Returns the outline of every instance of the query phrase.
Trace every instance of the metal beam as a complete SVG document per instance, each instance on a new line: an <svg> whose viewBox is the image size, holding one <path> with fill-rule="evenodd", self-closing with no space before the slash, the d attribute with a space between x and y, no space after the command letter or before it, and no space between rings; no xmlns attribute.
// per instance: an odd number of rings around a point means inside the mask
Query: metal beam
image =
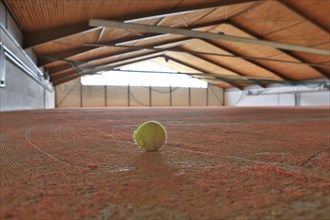
<svg viewBox="0 0 330 220"><path fill-rule="evenodd" d="M123 47L139 49L145 49L157 51L164 51L175 52L186 53L194 55L205 55L218 56L231 57L244 59L246 61L266 70L270 72L283 80L293 80L292 78L288 77L282 73L281 73L255 61L256 60L260 60L276 62L280 62L292 64L296 64L314 66L325 66L321 64L307 63L290 61L274 59L271 59L259 57L254 57L244 56L233 51L221 45L212 42L212 41L203 39L203 41L213 46L232 54L232 55L221 54L204 52L193 51L177 49L175 48L165 49L165 47L177 44L181 44L189 40L184 40L178 41L174 43L166 44L160 46L154 47L146 47L132 46L128 46L118 45L118 47ZM115 48L115 45L103 45L106 46L114 46ZM193 41L193 38L189 39Z"/></svg>
<svg viewBox="0 0 330 220"><path fill-rule="evenodd" d="M130 54L133 52L137 51L136 49L134 50L127 50L124 52L117 52L119 53L101 55L94 57L89 58L81 60L78 62L86 63L90 62L97 61L108 58L112 57L129 55ZM49 68L48 72L51 76L52 75L71 69L73 69L73 66L68 63L57 66ZM78 66L80 66L79 64Z"/></svg>
<svg viewBox="0 0 330 220"><path fill-rule="evenodd" d="M96 42L99 43L101 40L105 31L105 27L104 29L103 27L100 33Z"/></svg>
<svg viewBox="0 0 330 220"><path fill-rule="evenodd" d="M90 19L89 25L93 27L103 27L123 29L128 29L148 32L159 33L163 33L163 34L167 33L180 35L187 36L195 38L210 39L214 39L226 41L244 43L260 45L281 49L288 50L304 52L325 55L330 55L330 51L322 49L306 47L302 46L280 43L264 40L247 38L236 36L227 35L221 34L198 31L183 29L166 27L162 27L142 24L132 24L115 21L106 20L98 19Z"/></svg>
<svg viewBox="0 0 330 220"><path fill-rule="evenodd" d="M166 56L163 56L163 53L159 52L155 53L144 56L139 56L132 58L128 60L124 60L119 62L106 64L98 67L94 69L86 67L79 73L76 72L76 70L72 70L54 75L50 76L52 81L56 86L60 81L60 83L67 82L67 81L84 75L93 74L97 72L103 71L112 70L117 67L121 67L121 66L148 60L159 57L166 57L171 60L173 61L197 70L203 73L198 74L198 73L194 74L190 74L193 76L196 75L204 76L205 74L205 77L201 77L207 79L213 76L214 77L218 77L221 79L214 79L217 81L222 81L240 89L244 88L238 85L239 84L234 83L229 79L227 80L226 78L216 74L214 74L204 73L206 72L181 61L179 61L174 58Z"/></svg>
<svg viewBox="0 0 330 220"><path fill-rule="evenodd" d="M242 26L237 24L238 23L231 21L230 19L229 24L238 29L254 37L259 39L263 39L263 37L255 33L253 33L249 30ZM302 63L306 61L304 60L300 57L292 52L284 50L279 49L277 50L287 55L292 57L293 58L298 60ZM320 68L312 66L310 67L312 68L320 74L324 76L329 79L330 79L330 73L328 72L326 72ZM329 49L328 51L330 52Z"/></svg>
<svg viewBox="0 0 330 220"><path fill-rule="evenodd" d="M83 45L83 46L64 51L59 52L51 54L47 54L47 56L51 57L55 57L61 59L66 59L73 56L89 52L94 52L100 49L100 47L91 46ZM150 39L151 37L155 37L155 34L148 34L141 37L134 37L130 36L123 39L111 41L104 43L105 44L122 44L129 43L132 41L141 41ZM55 62L51 60L43 59L41 55L40 58L38 62L39 66L44 66L48 64ZM157 34L156 36L158 37L161 35Z"/></svg>
<svg viewBox="0 0 330 220"><path fill-rule="evenodd" d="M236 55L230 54L217 53L207 52L203 52L188 50L184 50L176 48L166 49L166 48L178 46L195 39L193 38L189 38L186 40L180 40L172 43L166 44L159 46L138 46L111 44L84 44L85 46L96 47L116 47L120 48L139 49L143 50L144 49L158 51L164 51L177 52L200 55L210 55L215 56L228 57L239 58L247 60L259 60L277 62L293 64L306 65L320 67L329 67L329 65L317 63L311 63L294 61L277 59L267 58L257 57L245 56L237 54ZM227 52L229 52L219 46L216 45L209 40L203 39L205 40L200 40L206 42L211 45Z"/></svg>
<svg viewBox="0 0 330 220"><path fill-rule="evenodd" d="M135 63L152 59L163 55L165 53L161 52L154 52L145 55L133 57L128 59L123 59L120 61L107 63L99 66L94 69L88 69L88 67L84 70L83 68L83 74L89 74L94 72L105 71L113 70L115 68L120 67L134 63ZM94 68L93 66L92 68Z"/></svg>
<svg viewBox="0 0 330 220"><path fill-rule="evenodd" d="M72 69L72 70L67 71L64 73L57 74L53 75L50 75L50 78L51 82L56 82L58 80L66 78L69 76L76 74L79 75L79 72L78 74L77 70Z"/></svg>
<svg viewBox="0 0 330 220"><path fill-rule="evenodd" d="M67 25L69 26L59 27L53 28L41 31L31 32L24 32L23 34L24 44L23 42L24 48L34 47L46 43L61 39L76 34L83 34L89 32L98 30L98 28L92 28L85 23L79 23L81 24ZM160 18L168 16L174 16L193 12L197 10L207 9L212 8L223 6L244 3L257 1L255 0L222 0L220 1L213 2L206 4L202 2L198 4L185 6L181 7L167 9L158 11L158 14L155 15L154 11L145 13L136 14L132 16L120 17L113 18L111 19L123 21L127 23L134 22L142 21L156 18Z"/></svg>
<svg viewBox="0 0 330 220"><path fill-rule="evenodd" d="M133 46L134 49L149 49L151 50L164 52L168 51L179 52L188 53L194 55L199 58L225 69L226 69L239 75L245 75L241 73L239 73L235 70L231 69L230 67L224 66L220 64L210 60L204 57L201 56L205 54L200 54L197 52L193 53L189 53L192 51L180 50L170 49L166 49L167 45L171 47L173 43L169 43L167 44L160 45L156 48L158 49L153 49L153 47L137 47ZM129 61L122 60L124 61L119 61L119 65L118 63L117 66L138 62L135 60L138 59L142 62L141 58L137 57L137 58L127 60ZM175 42L175 44L182 44L188 40L182 40L180 41ZM207 43L220 49L219 46L207 41ZM68 73L66 72L61 72L63 73L59 73L60 75ZM152 58L146 58L142 60L147 60ZM165 49L161 49L162 46ZM264 85L260 84L258 85L262 86ZM156 57L157 55L156 56L154 55L153 57ZM101 45L97 45L95 46L99 46ZM126 46L129 47L130 49L130 46Z"/></svg>
<svg viewBox="0 0 330 220"><path fill-rule="evenodd" d="M56 62L56 61L51 60L44 58L47 57L55 57L59 59L65 59L75 55L80 54L87 52L91 50L91 48L96 48L94 47L90 47L84 46L86 47L80 47L72 49L59 52L47 55L48 56L39 55L38 58L38 65L39 67L44 66L51 63Z"/></svg>
<svg viewBox="0 0 330 220"><path fill-rule="evenodd" d="M113 63L112 64L111 66L114 68L135 63L144 61L159 57L163 55L165 53L163 52L155 52L157 53L152 53L146 56L140 56L133 58L129 59L125 59L125 60Z"/></svg>
<svg viewBox="0 0 330 220"><path fill-rule="evenodd" d="M167 34L162 34L148 33L143 36L135 37L137 36L131 36L121 39L105 42L102 44L114 44L119 45L132 44L138 42L149 40L155 38L163 37L169 35ZM58 52L53 54L49 54L46 56L61 58L61 59L65 59L70 57L81 53L94 52L100 49L100 48L81 46L83 47L75 48L70 50ZM225 21L211 21L213 22L209 22L201 24L197 24L190 27L191 29L195 29L214 26L222 24ZM40 59L40 62L38 66L43 66L51 63L55 61Z"/></svg>
<svg viewBox="0 0 330 220"><path fill-rule="evenodd" d="M162 56L165 53L161 52L154 52L146 55L133 57L129 59L125 59L121 60L122 61L108 63L97 67L98 68L93 69L89 71L87 68L87 70L82 73L84 74L88 74L92 72L107 71L111 70L115 68L120 67L134 63L140 62L143 61L148 60Z"/></svg>
<svg viewBox="0 0 330 220"><path fill-rule="evenodd" d="M203 41L204 41L213 46L230 53L232 54L232 57L239 58L246 60L246 61L266 70L270 72L283 80L293 80L293 79L281 73L255 61L256 60L263 60L277 62L281 62L285 63L286 61L284 60L269 59L265 58L251 57L244 56L233 51L221 45L216 44L209 40L204 39ZM155 47L157 48L151 47L127 46L119 45L117 46L122 47L123 47L139 49L148 49L156 51L164 51L181 52L196 55L215 55L219 56L222 54L209 53L197 52L195 51L179 50L171 48L172 49L164 49L160 47L165 47L171 45L169 44L165 44L163 45ZM307 63L303 63L303 61L299 62L295 62L287 61L288 63L301 64L303 64L313 66L318 66L318 64ZM178 44L188 40L189 39L185 40L178 41L172 44ZM116 46L114 45L103 45L106 46ZM226 56L230 58L230 55ZM188 38L191 39L193 38Z"/></svg>
<svg viewBox="0 0 330 220"><path fill-rule="evenodd" d="M57 67L50 68L49 73L50 76L62 75L67 73L68 71L72 71L76 72L77 71L73 66L68 63ZM98 60L96 59L97 60L86 61L88 60L82 62L86 62L85 63L81 65L77 65L78 69L80 67L84 68L89 67L89 68L93 68L106 65L115 62L108 62L104 64L100 65L88 65L88 62L94 61ZM132 56L134 57L127 58L123 58L116 61L115 63L122 62L133 58L140 57L138 56ZM125 53L119 53L112 56L113 57L127 55L129 55L133 52L127 52ZM146 56L157 53L155 52L151 52L147 53L139 56ZM111 57L109 56L105 57L107 58Z"/></svg>
<svg viewBox="0 0 330 220"><path fill-rule="evenodd" d="M95 61L104 59L117 56L128 55L133 52L141 50L141 48L133 48L129 49L124 51L125 52L121 52L110 54L105 54L94 57L89 58L81 60L80 61L85 63ZM66 63L55 67L49 68L48 72L50 75L67 70L67 69L71 69L73 68L70 64ZM172 43L177 42L177 38L176 40L168 40L158 44L152 46L158 46ZM180 39L181 41L186 40L191 38L182 38Z"/></svg>
<svg viewBox="0 0 330 220"><path fill-rule="evenodd" d="M140 62L145 60L149 60L160 56L164 53L162 52L151 52L153 53L144 54L146 55L132 57L128 59L122 59L116 62L111 62L96 66L94 65L86 66L83 68L81 68L81 72L79 74L76 69L71 69L67 71L63 72L53 73L55 74L50 75L52 81L55 81L69 77L74 74L78 74L79 76L91 74L98 72L103 71L111 70L115 68L133 63Z"/></svg>

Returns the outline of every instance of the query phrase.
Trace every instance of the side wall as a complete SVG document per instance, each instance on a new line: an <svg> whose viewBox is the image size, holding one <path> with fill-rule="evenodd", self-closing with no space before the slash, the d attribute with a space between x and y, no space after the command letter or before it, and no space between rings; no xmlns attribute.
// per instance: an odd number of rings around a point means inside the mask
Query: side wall
<svg viewBox="0 0 330 220"><path fill-rule="evenodd" d="M225 106L330 106L330 90L329 92L330 82L327 80L319 80L315 81L311 81L309 86L298 85L300 86L289 86L273 85L265 89L254 87L247 88L243 91L236 89L227 89L224 94L225 98Z"/></svg>
<svg viewBox="0 0 330 220"><path fill-rule="evenodd" d="M207 89L203 88L175 88L159 87L113 86L82 86L79 79L77 79L56 87L56 106L60 108L79 107L141 107L146 106L157 107L180 106L223 106L223 89L213 86L209 86Z"/></svg>
<svg viewBox="0 0 330 220"><path fill-rule="evenodd" d="M29 109L35 109L54 108L55 104L55 93L53 87L48 81L44 79L43 74L37 67L33 61L22 48L23 36L10 14L3 4L3 2L0 2L0 111L24 110Z"/></svg>

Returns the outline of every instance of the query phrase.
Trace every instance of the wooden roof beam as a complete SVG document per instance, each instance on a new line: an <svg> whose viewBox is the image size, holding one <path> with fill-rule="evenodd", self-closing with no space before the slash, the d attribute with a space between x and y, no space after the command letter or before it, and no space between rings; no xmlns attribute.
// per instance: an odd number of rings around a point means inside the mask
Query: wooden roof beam
<svg viewBox="0 0 330 220"><path fill-rule="evenodd" d="M98 28L91 28L88 24L84 23L80 23L82 24L67 25L69 26L60 27L44 30L32 32L23 32L23 48L27 49L28 48L38 46L42 44L47 43L58 40L77 34L84 34L95 31L100 30L102 29Z"/></svg>
<svg viewBox="0 0 330 220"><path fill-rule="evenodd" d="M307 14L302 11L299 10L293 6L287 1L283 0L279 0L280 4L284 6L290 11L294 13L303 18L311 24L317 27L321 30L326 33L329 33L329 31L327 27L320 23L314 20Z"/></svg>
<svg viewBox="0 0 330 220"><path fill-rule="evenodd" d="M211 45L219 48L220 49L230 53L236 56L238 56L242 59L248 62L266 70L270 72L276 76L282 79L283 80L292 80L292 79L279 72L274 70L251 59L244 58L244 56L228 48L221 45L216 44L209 40L203 40L206 42Z"/></svg>
<svg viewBox="0 0 330 220"><path fill-rule="evenodd" d="M115 21L106 20L98 19L90 19L89 26L96 27L102 27L124 29L128 29L149 32L166 34L167 33L180 35L187 36L195 38L208 39L214 39L226 41L236 42L243 43L261 45L281 49L288 50L297 51L316 54L326 55L330 55L330 51L322 49L301 46L288 44L280 43L264 40L247 38L236 36L226 35L222 34L197 31L185 29L165 27L161 27L157 26L141 24L131 24Z"/></svg>
<svg viewBox="0 0 330 220"><path fill-rule="evenodd" d="M180 6L162 11L157 15L148 15L144 14L138 16L134 16L138 18L136 18L130 19L124 22L131 23L152 19L160 18L168 16L173 16L180 15L193 12L198 10L209 9L218 7L231 5L244 3L251 2L260 1L258 0L222 0L220 1L208 2L207 4L203 1L197 5L189 6L183 6L185 7Z"/></svg>
<svg viewBox="0 0 330 220"><path fill-rule="evenodd" d="M237 24L237 23L232 21L230 19L228 23L236 28L237 28L242 31L256 38L260 39L264 39L265 38L255 33L253 33L249 30L246 28L242 26ZM303 63L304 62L306 61L302 59L302 58L297 55L296 56L293 52L279 49L276 49L279 51L298 60ZM330 73L323 70L319 68L314 66L309 66L312 68L316 71L321 75L325 76L326 78L330 79Z"/></svg>
<svg viewBox="0 0 330 220"><path fill-rule="evenodd" d="M93 31L99 30L99 28L91 27L84 23L80 23L66 26L53 28L45 30L32 32L24 32L23 35L24 42L23 45L24 48L28 48L38 46L42 44L47 43L58 40L77 34L85 33ZM230 5L257 1L255 0L223 0L219 1L213 2L206 4L202 2L198 4L182 7L173 8L161 10L155 15L154 11L146 13L142 13L138 14L128 17L122 17L112 18L112 19L126 22L127 23L142 21L151 19L164 17L169 16L173 16L188 13L198 10L213 8L217 7Z"/></svg>
<svg viewBox="0 0 330 220"><path fill-rule="evenodd" d="M213 74L212 74L192 65L186 62L178 60L179 59L174 58L170 55L165 55L164 57L168 58L168 59L180 64L188 67L192 69L194 69L202 73L205 73L211 75L215 75ZM241 90L245 89L243 87L237 84L235 84L224 79L223 78L223 82L230 84L230 85L239 89Z"/></svg>
<svg viewBox="0 0 330 220"><path fill-rule="evenodd" d="M75 73L76 74L73 74L65 78L62 78L52 82L54 86L57 86L64 83L75 79L81 76L79 75Z"/></svg>
<svg viewBox="0 0 330 220"><path fill-rule="evenodd" d="M213 61L208 58L204 57L201 55L193 55L196 57L202 60L213 64L227 70L232 72L238 75L239 76L246 76L246 75L242 73L237 71L237 70L232 69L231 67L225 66ZM265 85L260 83L261 84L257 84L263 88L265 88Z"/></svg>
<svg viewBox="0 0 330 220"><path fill-rule="evenodd" d="M79 75L78 71L74 69L64 72L58 74L50 75L50 81L53 82L54 82L61 79L70 77L71 75L75 75L75 74Z"/></svg>
<svg viewBox="0 0 330 220"><path fill-rule="evenodd" d="M119 67L131 64L148 60L162 56L165 53L163 52L155 52L150 54L146 56L138 56L134 58L129 59L125 59L121 61L115 62L111 64L112 68L114 68Z"/></svg>

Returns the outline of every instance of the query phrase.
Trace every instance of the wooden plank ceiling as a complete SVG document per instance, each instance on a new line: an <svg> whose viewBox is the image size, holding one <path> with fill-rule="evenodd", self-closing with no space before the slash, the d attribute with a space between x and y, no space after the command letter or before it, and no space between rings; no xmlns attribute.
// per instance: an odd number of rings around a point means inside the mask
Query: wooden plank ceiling
<svg viewBox="0 0 330 220"><path fill-rule="evenodd" d="M330 0L281 0L277 1L269 0L183 0L161 1L137 0L46 0L5 0L6 5L12 12L23 32L24 48L32 48L39 58L38 65L48 71L51 80L55 86L94 71L114 68L118 68L124 65L148 60L181 71L191 71L206 74L203 79L224 88L236 87L241 89L252 83L244 83L244 79L251 77L272 80L305 80L323 78L330 78L330 57L326 55L279 49L259 45L226 41L215 39L198 39L187 36L171 34L163 34L114 28L96 27L90 27L88 23L90 19L105 19L131 23L151 25L155 27L166 27L177 28L249 38L328 50L330 49L329 23ZM262 82L259 86L266 86ZM233 79L239 79L236 83ZM164 62L165 57L168 62Z"/></svg>

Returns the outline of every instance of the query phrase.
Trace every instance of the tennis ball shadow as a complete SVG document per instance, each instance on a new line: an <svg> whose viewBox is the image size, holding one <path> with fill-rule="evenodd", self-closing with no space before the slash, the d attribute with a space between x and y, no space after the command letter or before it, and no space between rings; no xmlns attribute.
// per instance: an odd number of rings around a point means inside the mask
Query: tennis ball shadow
<svg viewBox="0 0 330 220"><path fill-rule="evenodd" d="M172 167L170 165L166 160L166 159L162 153L158 151L153 151L155 152L142 152L137 155L134 159L134 165L137 169L141 175L151 176L155 175L160 176L167 176L163 174L166 174L174 172L176 170Z"/></svg>

